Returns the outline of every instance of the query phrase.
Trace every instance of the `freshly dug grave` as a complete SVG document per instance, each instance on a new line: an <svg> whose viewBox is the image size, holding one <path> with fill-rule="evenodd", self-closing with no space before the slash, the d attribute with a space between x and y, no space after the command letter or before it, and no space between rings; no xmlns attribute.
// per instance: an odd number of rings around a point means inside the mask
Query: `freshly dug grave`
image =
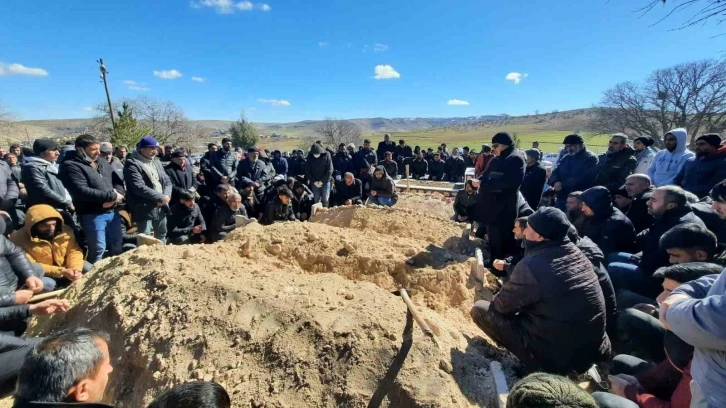
<svg viewBox="0 0 726 408"><path fill-rule="evenodd" d="M453 207L454 197L445 197L439 193L413 194L400 193L396 207L400 209L409 209L415 212L423 213L433 215L440 218L448 219L454 216L454 212Z"/></svg>
<svg viewBox="0 0 726 408"><path fill-rule="evenodd" d="M328 210L315 217L323 223L286 223L265 227L253 224L234 232L226 241L213 245L178 247L142 247L122 256L105 261L64 295L74 305L68 313L38 321L28 335L44 334L59 326L89 326L110 332L114 369L106 397L120 407L144 407L156 394L178 383L193 380L213 380L221 383L231 394L235 407L363 407L374 401L371 406L398 407L457 407L492 406L494 386L488 369L491 358L502 361L507 375L513 380L514 358L484 340L464 313L475 299L488 294L475 292L467 278L472 259L441 247L456 236L425 235L434 242L412 236L434 218L400 211L407 227L400 236L357 225L361 214L376 226L390 220L388 210L353 208L344 211ZM413 345L405 343L406 307L389 289L410 287L419 309L436 334L439 348L410 321L406 333L412 333ZM353 225L341 227L328 225L347 216ZM458 225L449 221L438 228L460 233Z"/></svg>

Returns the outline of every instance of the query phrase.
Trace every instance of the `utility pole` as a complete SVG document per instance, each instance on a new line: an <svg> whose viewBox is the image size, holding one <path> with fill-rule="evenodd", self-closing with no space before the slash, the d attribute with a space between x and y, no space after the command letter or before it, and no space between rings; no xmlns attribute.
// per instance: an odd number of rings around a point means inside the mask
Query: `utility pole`
<svg viewBox="0 0 726 408"><path fill-rule="evenodd" d="M100 76L103 81L105 89L110 116L113 130L115 131L115 122L114 113L111 101L111 99L107 82L107 71L102 58L97 61L100 65L100 70L101 74Z"/></svg>

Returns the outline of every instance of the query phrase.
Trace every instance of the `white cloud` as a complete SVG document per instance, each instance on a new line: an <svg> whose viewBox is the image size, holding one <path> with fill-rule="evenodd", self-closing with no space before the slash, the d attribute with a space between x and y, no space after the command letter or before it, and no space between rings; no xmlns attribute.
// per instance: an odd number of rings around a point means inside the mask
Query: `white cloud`
<svg viewBox="0 0 726 408"><path fill-rule="evenodd" d="M49 76L48 72L44 69L27 67L21 64L17 63L12 63L8 64L0 61L0 76L20 75L33 76Z"/></svg>
<svg viewBox="0 0 726 408"><path fill-rule="evenodd" d="M319 43L318 41L318 46L321 47L325 47L329 46L329 42L325 41L320 41Z"/></svg>
<svg viewBox="0 0 726 408"><path fill-rule="evenodd" d="M256 4L247 0L236 2L232 0L192 0L191 5L194 8L211 8L220 14L232 14L238 11L243 12L252 11L256 9L266 12L270 11L271 7L265 3L260 3Z"/></svg>
<svg viewBox="0 0 726 408"><path fill-rule="evenodd" d="M268 99L258 99L259 102L264 103L270 104L270 105L278 107L285 106L290 106L291 104L290 102L286 100Z"/></svg>
<svg viewBox="0 0 726 408"><path fill-rule="evenodd" d="M469 105L471 104L467 101L456 99L452 99L447 102L448 105L453 105L451 106L460 105Z"/></svg>
<svg viewBox="0 0 726 408"><path fill-rule="evenodd" d="M194 76L191 79L192 81L202 83L206 82L206 78Z"/></svg>
<svg viewBox="0 0 726 408"><path fill-rule="evenodd" d="M374 52L384 52L388 50L389 48L389 46L385 44L375 43L374 46Z"/></svg>
<svg viewBox="0 0 726 408"><path fill-rule="evenodd" d="M149 88L132 80L126 80L122 82L129 87L127 88L131 90L142 91L147 91L150 89Z"/></svg>
<svg viewBox="0 0 726 408"><path fill-rule="evenodd" d="M155 76L162 79L175 79L183 76L181 72L175 69L171 69L173 70L153 71L154 76Z"/></svg>
<svg viewBox="0 0 726 408"><path fill-rule="evenodd" d="M375 67L375 74L374 78L378 80L387 79L397 79L402 76L390 65L379 65Z"/></svg>
<svg viewBox="0 0 726 408"><path fill-rule="evenodd" d="M94 111L93 107L87 106L85 107L83 107L82 110L86 112L92 112Z"/></svg>
<svg viewBox="0 0 726 408"><path fill-rule="evenodd" d="M520 84L521 80L528 77L527 73L521 74L523 73L513 72L509 72L505 78L506 80L513 81L515 85L516 84Z"/></svg>

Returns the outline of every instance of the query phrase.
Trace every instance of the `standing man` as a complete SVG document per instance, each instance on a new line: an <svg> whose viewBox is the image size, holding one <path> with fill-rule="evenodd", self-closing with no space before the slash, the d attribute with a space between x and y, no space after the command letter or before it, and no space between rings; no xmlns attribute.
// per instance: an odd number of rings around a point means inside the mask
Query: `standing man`
<svg viewBox="0 0 726 408"><path fill-rule="evenodd" d="M479 178L480 183L478 192L479 204L476 220L481 224L476 233L477 237L483 238L485 233L489 236L490 260L503 259L517 252L517 244L511 232L511 227L518 216L517 212L519 191L525 174L525 161L521 154L514 146L514 141L511 135L505 132L499 132L492 139L492 147L495 157Z"/></svg>
<svg viewBox="0 0 726 408"><path fill-rule="evenodd" d="M141 234L150 235L153 229L155 237L165 243L167 234L167 216L170 211L169 204L171 199L172 185L160 161L156 156L159 145L156 139L151 136L144 136L137 145L136 149L127 159L124 170L124 177L128 195L127 201L129 211L137 225L137 231Z"/></svg>
<svg viewBox="0 0 726 408"><path fill-rule="evenodd" d="M481 154L477 158L475 164L475 177L479 177L484 171L488 166L490 162L494 157L491 152L492 152L492 148L488 144L483 144L482 147Z"/></svg>
<svg viewBox="0 0 726 408"><path fill-rule="evenodd" d="M25 218L22 208L16 211L16 204L19 200L20 191L19 186L23 183L19 180L16 182L13 177L13 172L10 166L4 161L0 161L0 210L9 213L14 218L12 222L6 220L9 227L7 230L0 230L0 234L11 233L15 227L23 223ZM8 153L9 161L14 161L20 170L19 164L17 164L17 158L14 153Z"/></svg>
<svg viewBox="0 0 726 408"><path fill-rule="evenodd" d="M104 159L99 160L99 141L93 136L89 134L83 134L76 138L75 145L76 151L68 153L61 167L64 182L72 196L81 226L85 235L88 248L87 261L93 264L101 260L105 251L109 248L109 254L113 256L121 254L123 245L122 220L117 207L124 199L124 182L120 175L114 171L109 163Z"/></svg>
<svg viewBox="0 0 726 408"><path fill-rule="evenodd" d="M533 148L526 150L526 166L525 175L521 187L522 194L530 207L536 211L539 205L545 184L547 180L547 172L540 162L541 159L539 150Z"/></svg>
<svg viewBox="0 0 726 408"><path fill-rule="evenodd" d="M652 183L657 187L674 184L674 181L683 164L690 158L695 155L686 149L687 145L687 133L685 128L676 128L665 134L663 139L665 148L656 154L648 171L648 175Z"/></svg>
<svg viewBox="0 0 726 408"><path fill-rule="evenodd" d="M110 164L112 169L117 173L120 179L123 179L123 172L124 162L117 157L113 155L113 147L111 143L107 142L102 142L100 148L100 156Z"/></svg>
<svg viewBox="0 0 726 408"><path fill-rule="evenodd" d="M47 139L38 139L34 142L33 151L36 156L27 158L28 163L22 167L21 174L22 180L28 193L27 206L29 208L37 204L46 204L62 212L66 212L63 217L66 218L73 209L73 205L71 199L59 177L59 173L58 168L55 163L59 156L59 147L54 141ZM67 225L74 225L70 222L66 222Z"/></svg>
<svg viewBox="0 0 726 408"><path fill-rule="evenodd" d="M371 149L370 144L371 143L369 139L364 140L363 148L356 153L353 159L354 169L360 170L365 162L370 166L375 166L378 162L378 158L376 152ZM381 156L381 161L383 158L383 153L379 153Z"/></svg>
<svg viewBox="0 0 726 408"><path fill-rule="evenodd" d="M258 200L262 202L265 193L273 176L270 173L267 164L259 158L261 152L255 147L250 147L247 151L247 158L239 164L237 174L238 179L237 181L238 185L243 178L247 178L253 182L253 189Z"/></svg>
<svg viewBox="0 0 726 408"><path fill-rule="evenodd" d="M352 158L346 150L344 143L340 143L338 147L338 151L332 158L336 181L340 181L346 172L352 171L352 167L351 164Z"/></svg>
<svg viewBox="0 0 726 408"><path fill-rule="evenodd" d="M598 175L597 168L598 159L596 155L588 150L582 137L576 134L570 134L563 141L565 154L558 166L554 169L548 182L557 193L556 203L558 208L564 211L566 209L565 205L568 195L574 191L583 191L594 186Z"/></svg>
<svg viewBox="0 0 726 408"><path fill-rule="evenodd" d="M210 190L213 189L214 176L214 172L212 170L212 163L213 159L216 154L218 146L214 143L208 143L208 151L204 153L204 154L200 160L200 172L204 177L205 183L210 186Z"/></svg>
<svg viewBox="0 0 726 408"><path fill-rule="evenodd" d="M237 169L239 162L238 154L232 149L231 139L225 137L222 142L223 149L215 154L213 157L211 170L213 174L213 185L224 184L230 184L233 188L237 174Z"/></svg>
<svg viewBox="0 0 726 408"><path fill-rule="evenodd" d="M308 156L306 166L306 179L310 186L314 196L314 203L322 202L324 207L329 207L329 201L331 189L331 179L333 172L333 164L329 153L319 144L316 143L311 146L311 150Z"/></svg>
<svg viewBox="0 0 726 408"><path fill-rule="evenodd" d="M405 172L405 164L409 162L414 155L411 147L406 144L405 140L401 139L398 146L396 146L394 154L396 161L398 165L398 173L391 176L394 177L398 175L403 175Z"/></svg>
<svg viewBox="0 0 726 408"><path fill-rule="evenodd" d="M171 182L172 188L171 202L173 206L179 203L181 198L181 193L185 192L195 195L199 184L194 174L193 168L187 159L187 155L183 149L178 149L172 153L170 158L171 162L165 167L165 171Z"/></svg>
<svg viewBox="0 0 726 408"><path fill-rule="evenodd" d="M695 194L700 198L706 197L714 186L726 178L726 146L721 146L721 137L717 134L704 134L697 138L695 144L695 157L688 158L674 180L674 184L678 185L690 192Z"/></svg>
<svg viewBox="0 0 726 408"><path fill-rule="evenodd" d="M609 142L608 152L601 154L598 158L598 163L596 185L600 185L605 187L612 193L621 187L625 182L625 180L635 169L637 162L634 156L634 151L631 147L627 145L627 136L623 134L613 134Z"/></svg>
<svg viewBox="0 0 726 408"><path fill-rule="evenodd" d="M376 151L377 155L377 161L381 161L384 160L385 154L387 152L395 153L396 147L394 143L390 139L390 134L386 133L383 141L379 142L378 147Z"/></svg>

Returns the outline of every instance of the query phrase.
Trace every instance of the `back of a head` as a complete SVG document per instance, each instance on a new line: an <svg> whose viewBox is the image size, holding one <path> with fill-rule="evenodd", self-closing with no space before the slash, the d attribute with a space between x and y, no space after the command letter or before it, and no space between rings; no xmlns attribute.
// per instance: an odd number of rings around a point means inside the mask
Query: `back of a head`
<svg viewBox="0 0 726 408"><path fill-rule="evenodd" d="M598 405L590 395L567 378L550 374L542 373L534 373L519 381L511 390L507 399L507 408L598 408Z"/></svg>
<svg viewBox="0 0 726 408"><path fill-rule="evenodd" d="M104 359L104 353L97 340L108 342L108 335L103 332L85 328L73 328L59 331L48 336L27 355L19 373L15 398L24 401L47 402L62 402L66 400L70 389L84 379L95 375Z"/></svg>
<svg viewBox="0 0 726 408"><path fill-rule="evenodd" d="M147 408L227 408L231 407L230 397L224 388L219 384L212 382L188 382L176 386L164 392L155 398Z"/></svg>
<svg viewBox="0 0 726 408"><path fill-rule="evenodd" d="M693 223L683 223L675 226L662 235L659 242L660 246L663 250L675 249L692 250L700 250L706 252L711 257L715 255L718 249L717 244L717 238L715 234L702 225Z"/></svg>
<svg viewBox="0 0 726 408"><path fill-rule="evenodd" d="M706 262L691 262L687 263L676 264L657 269L653 276L654 278L665 279L670 279L676 282L685 283L698 279L704 276L723 273L724 267L720 265Z"/></svg>
<svg viewBox="0 0 726 408"><path fill-rule="evenodd" d="M663 191L665 204L675 203L678 208L682 208L688 206L688 199L685 191L680 187L673 185L668 185L657 188L656 191Z"/></svg>

